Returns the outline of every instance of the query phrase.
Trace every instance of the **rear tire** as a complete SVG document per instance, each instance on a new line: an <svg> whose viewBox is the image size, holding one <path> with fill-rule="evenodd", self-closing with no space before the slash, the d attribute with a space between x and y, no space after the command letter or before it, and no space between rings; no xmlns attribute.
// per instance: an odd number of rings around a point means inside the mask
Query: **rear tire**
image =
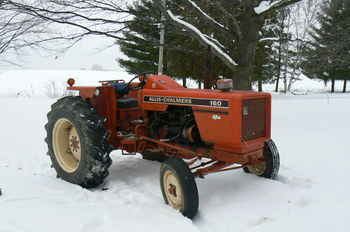
<svg viewBox="0 0 350 232"><path fill-rule="evenodd" d="M56 171L58 177L68 182L79 185L86 188L91 188L96 187L101 184L108 175L108 169L112 162L109 156L111 148L107 141L107 133L104 127L104 119L100 117L92 106L80 97L74 97L71 96L60 99L51 106L51 111L47 114L48 122L45 126L47 136L45 140L48 146L48 151L53 167Z"/></svg>
<svg viewBox="0 0 350 232"><path fill-rule="evenodd" d="M278 150L273 140L271 139L266 142L265 141L264 152L264 162L254 165L250 165L242 169L247 173L252 173L258 176L267 178L272 179L276 179L278 175L280 164L280 158Z"/></svg>
<svg viewBox="0 0 350 232"><path fill-rule="evenodd" d="M199 204L198 191L194 176L190 170L187 165L182 159L176 158L169 158L161 165L160 174L160 182L162 194L166 204L168 204L175 209L180 211L183 215L191 219L196 215L198 210Z"/></svg>

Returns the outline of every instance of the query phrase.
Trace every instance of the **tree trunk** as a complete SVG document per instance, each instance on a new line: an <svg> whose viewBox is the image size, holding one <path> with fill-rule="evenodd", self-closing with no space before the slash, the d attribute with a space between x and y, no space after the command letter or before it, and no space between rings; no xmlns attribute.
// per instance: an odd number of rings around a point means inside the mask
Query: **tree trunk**
<svg viewBox="0 0 350 232"><path fill-rule="evenodd" d="M279 74L276 81L275 92L278 92L279 88L279 84L280 76L279 75L281 74Z"/></svg>
<svg viewBox="0 0 350 232"><path fill-rule="evenodd" d="M283 82L284 86L283 93L287 94L288 90L287 89L287 78L285 75L283 78Z"/></svg>
<svg viewBox="0 0 350 232"><path fill-rule="evenodd" d="M204 85L204 89L211 89L213 85L214 78L213 77L213 72L212 57L212 53L211 48L209 45L207 48L206 64L205 67L205 71L204 78L205 76Z"/></svg>
<svg viewBox="0 0 350 232"><path fill-rule="evenodd" d="M187 88L187 78L185 77L182 78L182 83L183 87Z"/></svg>
<svg viewBox="0 0 350 232"><path fill-rule="evenodd" d="M281 66L282 58L282 36L280 36L278 47L278 66L277 79L275 88L275 92L278 92L279 90L279 84L281 73L282 64ZM281 27L283 32L284 29L284 19L283 19Z"/></svg>
<svg viewBox="0 0 350 232"><path fill-rule="evenodd" d="M237 75L234 79L235 81L235 85L236 89L243 90L251 90L251 81L252 75L254 68L256 49L259 38L259 32L264 22L263 17L258 16L252 17L253 12L253 8L247 10L243 15L241 22L240 28L242 33L242 37L238 43L238 56L237 63L239 64L237 68Z"/></svg>
<svg viewBox="0 0 350 232"><path fill-rule="evenodd" d="M347 80L344 80L343 87L343 93L345 93L347 88Z"/></svg>
<svg viewBox="0 0 350 232"><path fill-rule="evenodd" d="M198 82L198 89L202 89L202 83L200 79Z"/></svg>
<svg viewBox="0 0 350 232"><path fill-rule="evenodd" d="M335 89L335 80L336 79L332 78L332 84L331 89L331 93L334 93Z"/></svg>
<svg viewBox="0 0 350 232"><path fill-rule="evenodd" d="M252 89L250 84L253 71L253 67L255 56L256 43L252 42L244 41L243 40L239 46L239 55L238 62L239 66L237 68L237 73L233 80L234 80L234 83L235 89L240 90L248 90Z"/></svg>
<svg viewBox="0 0 350 232"><path fill-rule="evenodd" d="M258 80L258 91L261 92L263 91L262 85L262 83L263 85L262 80Z"/></svg>
<svg viewBox="0 0 350 232"><path fill-rule="evenodd" d="M281 63L282 58L281 51L282 53L281 47L281 43L279 46L279 51L278 66L277 78L276 82L275 91L276 93L279 92L279 83L281 75L281 70L282 66Z"/></svg>
<svg viewBox="0 0 350 232"><path fill-rule="evenodd" d="M207 79L205 79L204 82L204 89L210 89L212 87L210 81Z"/></svg>
<svg viewBox="0 0 350 232"><path fill-rule="evenodd" d="M287 90L289 92L291 92L291 88L294 80L292 76L289 80Z"/></svg>

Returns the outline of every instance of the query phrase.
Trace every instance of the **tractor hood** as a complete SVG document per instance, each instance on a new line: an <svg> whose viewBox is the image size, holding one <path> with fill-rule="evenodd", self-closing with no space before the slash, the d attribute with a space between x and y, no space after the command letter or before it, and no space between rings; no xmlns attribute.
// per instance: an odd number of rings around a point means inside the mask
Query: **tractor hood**
<svg viewBox="0 0 350 232"><path fill-rule="evenodd" d="M259 149L263 141L270 138L271 134L270 128L271 118L271 94L252 91L231 91L209 90L190 89L184 88L172 80L167 79L165 75L161 78L147 83L146 88L144 88L139 96L143 110L150 111L166 111L170 106L187 107L191 107L195 117L202 139L209 144L214 144L217 149L227 151L241 153L247 152L247 150L241 150L246 148L250 150ZM170 83L173 88L171 88L165 84ZM242 144L252 144L249 146L242 146ZM163 85L157 85L162 83L158 80L163 80Z"/></svg>

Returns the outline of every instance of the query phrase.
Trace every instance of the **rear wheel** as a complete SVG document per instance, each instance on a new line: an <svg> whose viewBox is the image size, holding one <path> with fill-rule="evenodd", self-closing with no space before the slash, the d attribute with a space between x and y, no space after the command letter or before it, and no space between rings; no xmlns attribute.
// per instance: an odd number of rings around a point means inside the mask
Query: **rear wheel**
<svg viewBox="0 0 350 232"><path fill-rule="evenodd" d="M270 141L265 142L264 153L264 161L258 164L253 165L249 165L246 167L244 167L244 171L248 173L252 173L258 176L259 176L272 179L276 179L278 175L280 163L280 160L279 153L275 144L273 140L268 140Z"/></svg>
<svg viewBox="0 0 350 232"><path fill-rule="evenodd" d="M101 184L108 175L108 169L111 164L111 160L109 154L111 150L107 140L107 133L104 128L103 120L89 104L80 97L66 97L59 100L52 105L51 110L48 114L48 122L45 127L47 132L47 136L45 140L48 146L48 154L51 158L52 164L56 171L58 177L71 183L80 185L87 188L95 187Z"/></svg>
<svg viewBox="0 0 350 232"><path fill-rule="evenodd" d="M198 210L199 202L198 195L198 191L194 176L186 164L182 159L176 158L170 158L162 164L160 172L160 183L163 196L165 202L175 209L180 211L183 215L189 218L193 218L196 214Z"/></svg>

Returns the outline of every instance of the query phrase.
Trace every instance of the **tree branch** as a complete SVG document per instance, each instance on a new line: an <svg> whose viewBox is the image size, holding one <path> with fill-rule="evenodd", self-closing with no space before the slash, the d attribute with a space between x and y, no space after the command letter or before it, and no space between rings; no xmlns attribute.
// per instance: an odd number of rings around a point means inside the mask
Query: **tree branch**
<svg viewBox="0 0 350 232"><path fill-rule="evenodd" d="M202 32L192 25L182 20L177 17L169 10L167 10L167 13L171 20L175 23L182 28L186 29L190 34L191 36L195 38L202 44L207 47L209 47L208 46L212 48L213 52L218 58L222 60L222 62L226 64L231 70L235 70L235 68L238 64L225 52L220 48L213 42L207 39L205 35Z"/></svg>
<svg viewBox="0 0 350 232"><path fill-rule="evenodd" d="M255 7L254 10L257 15L265 15L272 11L282 8L286 7L293 4L302 1L300 0L281 0L273 1L273 2L270 0L265 0L260 2L259 6Z"/></svg>
<svg viewBox="0 0 350 232"><path fill-rule="evenodd" d="M201 9L196 3L191 0L185 0L188 2L203 16L204 16L205 19L212 24L213 24L218 27L224 30L226 30L226 27L210 16Z"/></svg>
<svg viewBox="0 0 350 232"><path fill-rule="evenodd" d="M219 1L215 1L215 3L214 3L220 11L224 14L225 18L230 19L232 22L233 28L238 37L239 40L242 39L242 33L237 20L232 13L229 13L222 5Z"/></svg>

